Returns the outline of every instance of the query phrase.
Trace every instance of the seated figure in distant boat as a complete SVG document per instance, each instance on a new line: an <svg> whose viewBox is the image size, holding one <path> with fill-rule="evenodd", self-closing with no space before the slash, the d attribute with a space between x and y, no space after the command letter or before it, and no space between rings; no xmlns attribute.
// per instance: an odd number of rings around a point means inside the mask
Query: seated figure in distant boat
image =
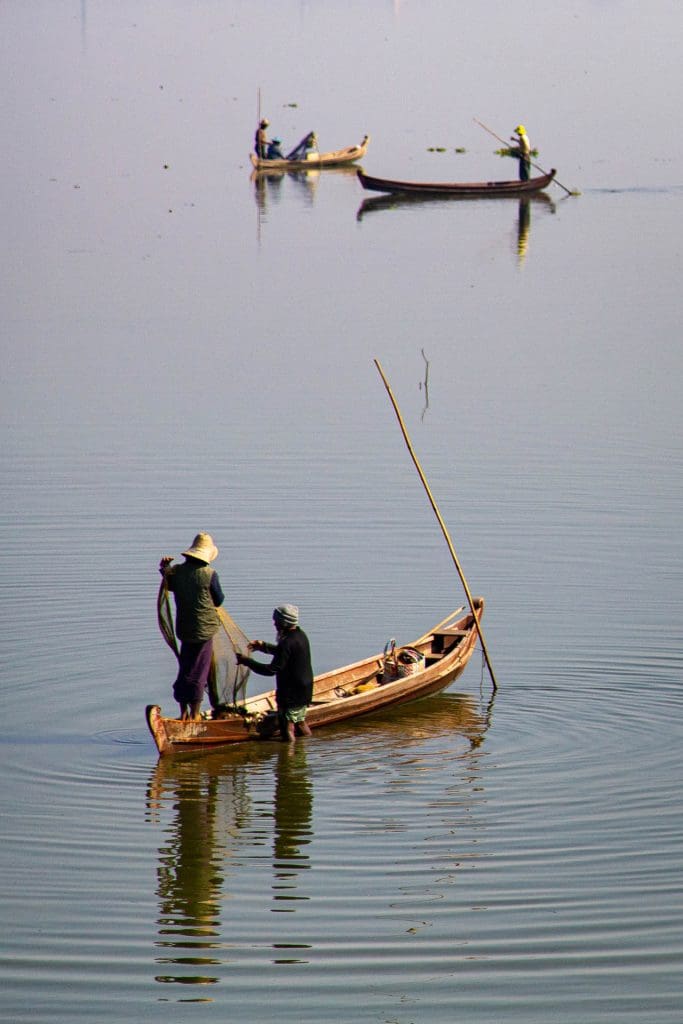
<svg viewBox="0 0 683 1024"><path fill-rule="evenodd" d="M292 160L303 161L307 159L308 153L317 151L317 138L315 132L309 132L301 141L287 156L287 160Z"/></svg>
<svg viewBox="0 0 683 1024"><path fill-rule="evenodd" d="M284 159L286 158L281 149L281 141L279 138L275 138L268 144L267 155L267 160Z"/></svg>
<svg viewBox="0 0 683 1024"><path fill-rule="evenodd" d="M528 181L530 177L531 162L530 157L531 149L529 140L524 125L520 124L514 130L514 134L510 139L516 143L514 154L518 157L519 165L519 181Z"/></svg>

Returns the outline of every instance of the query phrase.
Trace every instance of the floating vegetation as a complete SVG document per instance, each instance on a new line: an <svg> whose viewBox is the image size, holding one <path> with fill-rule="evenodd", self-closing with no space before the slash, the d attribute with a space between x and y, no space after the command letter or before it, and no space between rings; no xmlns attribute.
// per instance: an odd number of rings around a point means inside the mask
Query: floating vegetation
<svg viewBox="0 0 683 1024"><path fill-rule="evenodd" d="M494 151L496 155L503 156L519 157L519 152L517 148L504 147ZM538 157L539 153L537 149L530 149L530 155L534 157Z"/></svg>
<svg viewBox="0 0 683 1024"><path fill-rule="evenodd" d="M447 151L447 147L428 147L427 151L430 152L437 152L442 153Z"/></svg>
<svg viewBox="0 0 683 1024"><path fill-rule="evenodd" d="M466 148L464 147L455 147L454 151L459 154L463 154L466 153Z"/></svg>
<svg viewBox="0 0 683 1024"><path fill-rule="evenodd" d="M298 108L298 103L296 102L290 102L283 105L286 107L291 108Z"/></svg>

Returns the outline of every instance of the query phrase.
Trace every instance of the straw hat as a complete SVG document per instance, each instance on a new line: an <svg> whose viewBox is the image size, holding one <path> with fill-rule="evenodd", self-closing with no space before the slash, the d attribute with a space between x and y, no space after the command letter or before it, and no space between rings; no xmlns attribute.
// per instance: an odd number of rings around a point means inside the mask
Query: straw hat
<svg viewBox="0 0 683 1024"><path fill-rule="evenodd" d="M196 535L190 548L182 552L183 555L190 557L209 563L216 559L218 553L218 549L214 543L210 534L201 532Z"/></svg>

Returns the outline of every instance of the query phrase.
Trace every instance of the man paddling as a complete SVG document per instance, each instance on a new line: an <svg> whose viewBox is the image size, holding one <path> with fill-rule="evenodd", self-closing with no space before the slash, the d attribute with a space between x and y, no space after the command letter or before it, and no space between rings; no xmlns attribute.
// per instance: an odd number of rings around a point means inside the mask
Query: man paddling
<svg viewBox="0 0 683 1024"><path fill-rule="evenodd" d="M530 177L531 165L530 157L531 153L530 143L524 125L520 124L514 129L514 133L510 139L516 143L516 149L515 154L518 158L519 164L519 180L524 181L528 181Z"/></svg>
<svg viewBox="0 0 683 1024"><path fill-rule="evenodd" d="M311 731L305 720L307 708L312 699L313 675L309 640L299 625L299 610L295 605L286 604L277 607L273 612L273 621L277 634L277 645L259 640L249 642L249 649L273 654L272 660L269 665L236 653L237 662L248 667L257 674L276 677L276 703L281 737L284 742L294 742L296 735L310 735Z"/></svg>

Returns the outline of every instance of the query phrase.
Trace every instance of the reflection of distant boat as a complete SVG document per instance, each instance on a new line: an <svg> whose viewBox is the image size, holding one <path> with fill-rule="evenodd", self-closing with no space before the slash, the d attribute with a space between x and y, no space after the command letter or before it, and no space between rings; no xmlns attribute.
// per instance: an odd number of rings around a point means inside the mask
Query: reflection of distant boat
<svg viewBox="0 0 683 1024"><path fill-rule="evenodd" d="M322 168L317 166L309 167L297 166L295 167L264 167L252 170L250 177L251 182L257 184L265 180L275 180L280 181L286 177L291 180L302 182L318 182ZM325 168L329 176L335 175L356 174L357 168L351 165L340 165Z"/></svg>
<svg viewBox="0 0 683 1024"><path fill-rule="evenodd" d="M500 194L494 193L490 195L450 194L426 194L397 193L373 196L362 201L357 212L357 219L361 220L365 214L375 211L397 209L401 207L429 204L465 202L480 202L490 199L498 200L505 199L513 199L525 204L532 202L547 207L553 212L555 208L555 203L547 194L540 192L518 196L514 194Z"/></svg>
<svg viewBox="0 0 683 1024"><path fill-rule="evenodd" d="M548 174L524 181L517 180L462 183L435 182L431 183L394 180L367 176L361 169L356 172L362 187L367 190L389 193L448 196L452 195L469 196L508 195L526 194L542 191L551 183L556 173L553 168Z"/></svg>
<svg viewBox="0 0 683 1024"><path fill-rule="evenodd" d="M250 180L254 187L254 194L260 214L267 214L269 202L277 205L285 195L289 195L288 186L283 185L286 180L310 204L314 199L322 174L327 178L346 175L355 175L356 169L355 165L342 165L323 168L318 167L266 168L251 171Z"/></svg>
<svg viewBox="0 0 683 1024"><path fill-rule="evenodd" d="M258 170L273 170L306 169L337 166L345 164L351 164L361 159L366 153L370 138L366 135L360 144L347 147L339 150L320 153L316 152L309 153L305 160L296 160L280 159L270 160L257 157L253 152L249 155L253 167Z"/></svg>
<svg viewBox="0 0 683 1024"><path fill-rule="evenodd" d="M459 609L421 637L402 649L374 656L316 677L312 701L305 720L313 729L399 705L442 691L464 671L476 646L478 635L477 624L471 612L458 618ZM148 727L161 754L194 746L205 747L248 740L258 740L271 734L269 728L275 714L275 692L270 691L250 697L242 708L226 711L222 718L187 721L163 717L159 706L149 705L146 710ZM474 606L478 621L483 613L484 598L474 598Z"/></svg>

